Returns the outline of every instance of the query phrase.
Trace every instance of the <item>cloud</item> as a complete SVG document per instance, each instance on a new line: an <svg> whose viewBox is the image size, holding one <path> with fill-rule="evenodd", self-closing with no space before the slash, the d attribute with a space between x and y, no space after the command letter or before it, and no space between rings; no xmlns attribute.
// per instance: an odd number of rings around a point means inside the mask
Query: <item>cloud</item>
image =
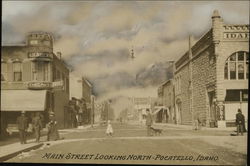
<svg viewBox="0 0 250 166"><path fill-rule="evenodd" d="M26 1L22 2L14 1L3 1L2 43L19 43L23 41L26 33L33 31L44 31L51 32L55 37L54 47L55 52L60 51L64 59L69 65L73 67L75 73L79 76L83 75L96 85L95 89L99 96L103 98L112 97L121 95L126 96L138 95L145 96L151 95L156 96L156 86L139 87L135 82L135 76L146 68L152 64L156 64L162 62L176 60L188 50L188 36L193 34L195 41L211 28L211 16L214 9L218 9L225 22L232 24L249 24L249 1L225 1L221 2L217 1L155 1L96 1L92 2L82 1ZM133 48L135 58L131 60L131 49Z"/></svg>

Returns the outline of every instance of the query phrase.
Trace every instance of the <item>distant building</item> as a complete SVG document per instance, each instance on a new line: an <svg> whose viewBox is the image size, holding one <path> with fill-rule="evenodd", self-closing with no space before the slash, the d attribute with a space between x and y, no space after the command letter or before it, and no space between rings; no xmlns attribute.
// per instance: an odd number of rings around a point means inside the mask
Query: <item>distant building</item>
<svg viewBox="0 0 250 166"><path fill-rule="evenodd" d="M137 118L135 119L141 123L144 123L146 119L146 109L149 109L152 114L153 112L154 105L158 104L157 103L157 98L149 97L133 97L132 99L132 103L134 112L134 116Z"/></svg>
<svg viewBox="0 0 250 166"><path fill-rule="evenodd" d="M83 124L87 124L91 123L91 118L94 117L94 107L93 103L95 98L93 94L93 87L89 81L86 78L82 77L78 77L76 76L72 73L70 73L70 99L75 98L77 102L76 103L80 108L80 112L78 111L77 110L78 118L82 118ZM93 109L93 113L92 111Z"/></svg>
<svg viewBox="0 0 250 166"><path fill-rule="evenodd" d="M61 58L61 53L53 54L53 36L47 33L40 32L38 33L31 33L27 36L27 40L26 44L18 45L3 45L1 51L1 120L4 124L5 128L9 125L15 124L18 115L19 117L20 111L26 111L27 116L31 118L35 112L40 111L44 118L44 123L48 122L48 112L54 112L60 128L65 126L64 122L67 117L64 112L64 106L68 104L69 98L69 70Z"/></svg>
<svg viewBox="0 0 250 166"><path fill-rule="evenodd" d="M247 120L248 110L248 89L249 67L249 25L239 25L225 24L218 12L215 10L212 17L212 28L206 33L192 46L191 40L189 49L181 58L176 61L175 66L174 85L175 83L175 103L177 119L177 123L182 124L187 124L191 125L194 120L198 118L204 126L217 127L230 126L235 124L235 115L240 107Z"/></svg>
<svg viewBox="0 0 250 166"><path fill-rule="evenodd" d="M173 80L171 79L159 86L158 91L158 95L160 106L164 106L162 107L157 107L159 108L159 112L157 112L157 122L168 123L173 123L177 122L175 120L176 118L174 104L174 89Z"/></svg>

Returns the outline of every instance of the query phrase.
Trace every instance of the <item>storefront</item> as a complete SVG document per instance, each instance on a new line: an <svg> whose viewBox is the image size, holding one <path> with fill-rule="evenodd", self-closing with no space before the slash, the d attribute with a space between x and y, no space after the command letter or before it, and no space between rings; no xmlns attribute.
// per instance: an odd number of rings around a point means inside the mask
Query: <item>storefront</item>
<svg viewBox="0 0 250 166"><path fill-rule="evenodd" d="M3 127L1 124L1 130L6 130L10 133L9 134L13 132L17 132L17 128L16 121L18 116L20 116L21 111L25 111L25 114L28 118L30 124L32 120L32 118L36 112L40 112L41 114L42 119L44 127L45 127L45 125L48 121L48 108L46 100L47 98L47 90L1 90L1 120L3 123Z"/></svg>

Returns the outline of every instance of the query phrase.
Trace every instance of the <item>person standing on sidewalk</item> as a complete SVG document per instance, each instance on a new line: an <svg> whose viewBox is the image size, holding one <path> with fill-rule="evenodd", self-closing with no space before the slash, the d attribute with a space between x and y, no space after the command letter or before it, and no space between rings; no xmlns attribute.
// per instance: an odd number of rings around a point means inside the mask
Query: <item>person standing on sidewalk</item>
<svg viewBox="0 0 250 166"><path fill-rule="evenodd" d="M236 122L237 130L237 134L238 136L240 131L242 136L243 134L243 126L245 122L245 118L243 114L242 113L241 109L239 107L238 112L236 115Z"/></svg>
<svg viewBox="0 0 250 166"><path fill-rule="evenodd" d="M28 119L25 115L25 111L22 111L21 114L17 119L17 123L20 137L20 140L21 144L25 144L27 143L26 140L26 133L28 126Z"/></svg>
<svg viewBox="0 0 250 166"><path fill-rule="evenodd" d="M151 128L153 121L153 119L149 109L146 109L147 117L146 115L146 120L147 132L147 136L152 136L151 132Z"/></svg>
<svg viewBox="0 0 250 166"><path fill-rule="evenodd" d="M37 111L36 115L32 120L33 127L35 132L36 142L39 142L40 138L40 131L42 128L42 121L40 115L39 111L38 113Z"/></svg>
<svg viewBox="0 0 250 166"><path fill-rule="evenodd" d="M57 125L57 120L56 122L54 112L51 112L49 116L50 120L50 122L48 124L48 130L47 137L47 141L53 140L55 141L60 139L58 130Z"/></svg>

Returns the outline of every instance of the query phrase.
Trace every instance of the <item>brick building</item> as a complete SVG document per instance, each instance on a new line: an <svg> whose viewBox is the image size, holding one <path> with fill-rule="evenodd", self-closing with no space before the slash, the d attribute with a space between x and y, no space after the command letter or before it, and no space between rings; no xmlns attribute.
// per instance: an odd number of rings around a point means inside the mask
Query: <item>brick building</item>
<svg viewBox="0 0 250 166"><path fill-rule="evenodd" d="M176 118L175 111L175 103L174 96L175 98L174 91L174 87L173 80L171 79L169 80L168 80L161 85L159 86L158 91L158 96L160 105L163 106L159 112L158 111L157 116L158 122L169 123L175 123L175 116Z"/></svg>
<svg viewBox="0 0 250 166"><path fill-rule="evenodd" d="M19 116L21 111L26 111L27 116L31 118L35 112L40 111L44 118L44 125L48 120L48 112L54 112L60 128L64 127L65 118L68 118L64 111L64 106L69 102L69 70L61 58L61 53L58 52L57 55L53 53L53 38L50 34L42 32L37 33L32 33L28 34L26 43L17 45L4 45L1 49L1 121L4 125L1 125L4 131L8 125L15 124L17 116Z"/></svg>
<svg viewBox="0 0 250 166"><path fill-rule="evenodd" d="M206 33L193 45L192 45L190 37L190 46L188 51L179 59L175 62L175 74L174 78L175 82L175 104L177 123L182 124L192 124L194 119L199 118L204 125L212 127L217 126L229 126L235 122L235 115L240 107L247 120L248 95L249 51L249 25L233 25L224 23L217 10L215 10L212 16L212 28Z"/></svg>

